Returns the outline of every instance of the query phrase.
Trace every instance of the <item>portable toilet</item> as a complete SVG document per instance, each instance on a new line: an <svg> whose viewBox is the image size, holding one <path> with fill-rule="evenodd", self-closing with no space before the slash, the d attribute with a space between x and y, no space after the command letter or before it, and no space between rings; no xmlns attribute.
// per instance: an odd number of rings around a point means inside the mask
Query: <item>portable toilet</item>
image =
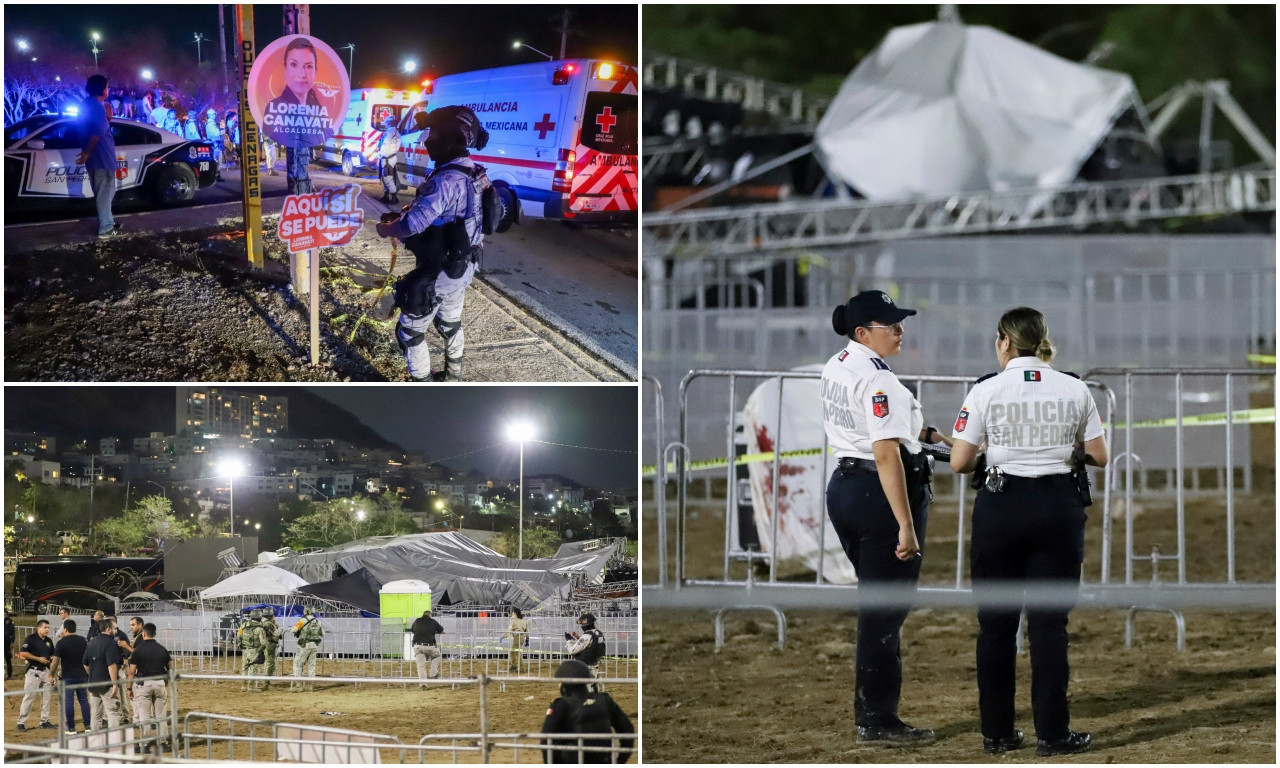
<svg viewBox="0 0 1280 768"><path fill-rule="evenodd" d="M428 583L420 580L408 579L384 583L379 592L381 633L383 638L382 649L384 656L412 658L412 639L408 632L409 625L425 611L432 609L432 590Z"/></svg>

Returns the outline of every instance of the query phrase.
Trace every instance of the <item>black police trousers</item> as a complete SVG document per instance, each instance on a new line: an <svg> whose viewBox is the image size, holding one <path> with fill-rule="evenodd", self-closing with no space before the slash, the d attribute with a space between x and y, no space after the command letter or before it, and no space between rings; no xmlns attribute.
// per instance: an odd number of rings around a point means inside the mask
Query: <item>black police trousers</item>
<svg viewBox="0 0 1280 768"><path fill-rule="evenodd" d="M1067 616L1077 600L1084 549L1085 511L1070 474L1032 478L1009 476L1005 490L997 495L981 489L974 507L971 552L973 590L978 607L977 668L982 734L988 738L1003 738L1015 731L1016 639L1021 609L993 604L996 587L1019 587L1054 588L1055 602L1027 608L1032 675L1031 699L1036 733L1040 740L1064 739L1069 732Z"/></svg>
<svg viewBox="0 0 1280 768"><path fill-rule="evenodd" d="M904 562L895 557L899 526L875 472L837 469L829 481L826 498L828 515L859 580L859 591L869 599L874 598L876 586L891 587L913 594L920 572L921 558ZM911 606L905 603L888 607L863 607L858 616L854 708L856 725L866 727L897 725L902 678L900 632ZM926 485L909 491L913 520L918 542L923 546L931 489Z"/></svg>

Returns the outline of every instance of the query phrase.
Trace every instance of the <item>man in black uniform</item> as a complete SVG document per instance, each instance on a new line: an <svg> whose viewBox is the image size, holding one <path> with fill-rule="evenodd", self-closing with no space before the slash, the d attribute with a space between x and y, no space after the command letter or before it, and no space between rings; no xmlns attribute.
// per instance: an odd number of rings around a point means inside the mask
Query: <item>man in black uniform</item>
<svg viewBox="0 0 1280 768"><path fill-rule="evenodd" d="M586 682L561 683L561 698L555 699L547 710L542 729L542 734L634 734L634 724L607 693L590 691ZM586 751L586 748L612 748L611 739L585 739L560 737L546 740L548 746L558 746L563 748L544 750L544 761L548 763L610 763L612 756L610 751ZM586 665L576 660L564 661L555 674L555 678L584 680L593 677ZM634 744L634 738L622 738L617 763L627 763Z"/></svg>
<svg viewBox="0 0 1280 768"><path fill-rule="evenodd" d="M436 638L445 631L442 625L432 618L431 610L426 610L412 625L411 630L413 635L412 642L418 676L421 681L425 681L429 677L433 679L440 677L441 658ZM420 684L420 688L426 688L426 684ZM428 663L430 667L430 673L428 676Z"/></svg>
<svg viewBox="0 0 1280 768"><path fill-rule="evenodd" d="M114 616L107 616L106 620L111 623L111 633L120 652L121 662L118 677L118 698L121 709L121 718L123 722L132 722L134 718L128 683L126 679L129 661L133 650L135 638L131 636L118 626L118 619ZM136 621L140 630L141 624L141 618L135 617L131 621L131 626Z"/></svg>
<svg viewBox="0 0 1280 768"><path fill-rule="evenodd" d="M121 668L123 661L116 639L114 622L104 618L99 624L99 630L89 642L84 657L84 666L92 686L88 689L90 708L90 730L98 729L104 718L110 728L120 725L120 713L122 708L117 681L123 679Z"/></svg>
<svg viewBox="0 0 1280 768"><path fill-rule="evenodd" d="M77 626L74 620L66 619L55 647L55 657L52 669L54 674L60 673L67 686L73 686L85 683L89 677L85 671L83 659L88 640L76 633ZM86 731L90 729L90 711L87 690L82 687L77 688L68 688L64 701L64 718L62 726L67 735L75 733L75 702L79 700L83 722Z"/></svg>
<svg viewBox="0 0 1280 768"><path fill-rule="evenodd" d="M12 676L12 667L13 647L16 640L16 626L12 620L10 612L6 609L4 617L5 647L5 658L6 680Z"/></svg>
<svg viewBox="0 0 1280 768"><path fill-rule="evenodd" d="M166 680L145 678L163 678L169 675L171 661L169 652L155 640L156 626L152 623L145 623L142 629L142 635L135 647L129 662L130 677L135 681L131 691L135 702L135 722L143 725L144 733L153 729L146 725L153 722L157 723L153 731L157 739L162 740L166 737L167 692Z"/></svg>
<svg viewBox="0 0 1280 768"><path fill-rule="evenodd" d="M24 640L18 656L27 662L24 683L24 692L16 724L17 730L22 731L26 730L25 724L37 694L42 695L41 716L40 728L51 729L55 728L49 720L52 683L52 679L49 671L55 648L53 642L49 637L49 622L43 619L38 622L36 630Z"/></svg>

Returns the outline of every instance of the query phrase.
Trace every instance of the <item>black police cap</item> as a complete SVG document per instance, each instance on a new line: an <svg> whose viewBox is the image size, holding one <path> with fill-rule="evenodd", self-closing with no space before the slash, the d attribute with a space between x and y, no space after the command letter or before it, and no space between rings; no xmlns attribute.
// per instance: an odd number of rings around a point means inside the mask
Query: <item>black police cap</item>
<svg viewBox="0 0 1280 768"><path fill-rule="evenodd" d="M885 292L876 290L868 290L851 297L847 303L835 308L832 318L833 329L838 335L847 336L857 327L875 323L891 324L899 322L909 316L917 314L916 310L899 308Z"/></svg>

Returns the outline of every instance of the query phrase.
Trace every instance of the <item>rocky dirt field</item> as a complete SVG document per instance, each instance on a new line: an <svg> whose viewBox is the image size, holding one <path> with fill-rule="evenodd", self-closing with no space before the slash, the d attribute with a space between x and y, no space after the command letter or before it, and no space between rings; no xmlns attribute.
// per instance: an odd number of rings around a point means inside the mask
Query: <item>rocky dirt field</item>
<svg viewBox="0 0 1280 768"><path fill-rule="evenodd" d="M915 751L862 746L856 742L851 705L857 615L854 611L788 610L787 647L777 650L774 620L767 614L729 614L724 651L715 653L712 611L644 611L644 670L645 762L988 763L994 759L981 751L974 659L976 619L972 611L918 608L912 612L903 630L904 684L901 714L908 723L936 729L937 743ZM1076 610L1070 619L1072 728L1093 732L1094 750L1054 761L1082 763L1276 763L1276 615L1273 610L1187 612L1187 650L1176 651L1174 621L1166 614L1138 614L1134 647L1125 649L1123 612ZM1267 491L1235 499L1237 580L1275 583L1275 494ZM1186 503L1188 581L1226 582L1224 506L1221 500L1203 498ZM688 574L696 578L718 578L722 569L723 501L693 504L689 513ZM957 522L954 503L937 505L930 519L922 584L943 585L954 580ZM1141 498L1135 527L1135 552L1175 553L1176 520L1172 498ZM1087 535L1086 582L1100 580L1101 512L1093 507ZM1018 725L1032 738L1029 659L1019 657ZM656 583L656 525L651 507L645 521L645 584ZM1116 520L1111 580L1123 580L1123 522ZM1033 747L999 756L998 762L1037 762ZM797 565L788 563L779 568L782 579L811 580ZM1151 581L1150 564L1135 566L1135 582ZM1176 581L1176 566L1165 562L1159 574L1164 581ZM742 578L745 566L735 565L735 578Z"/></svg>
<svg viewBox="0 0 1280 768"><path fill-rule="evenodd" d="M244 254L243 235L226 221L213 228L135 234L111 241L34 249L10 248L5 256L5 381L404 381L407 372L394 336L390 288L378 299L390 262L390 246L368 227L345 249L321 249L320 364L311 365L309 308L288 289L288 257L272 226L264 226L266 268L250 272ZM468 290L463 318L468 344L468 381L619 381L622 376L528 314L478 278ZM413 268L413 255L401 250L394 271L398 277ZM427 338L437 365L443 355L439 336L431 331ZM353 339L351 332L366 314Z"/></svg>
<svg viewBox="0 0 1280 768"><path fill-rule="evenodd" d="M289 692L287 685L264 692L242 693L237 682L179 681L179 722L191 712L206 712L285 723L319 725L396 736L405 744L415 744L427 734L478 734L480 730L478 685L439 685L423 691L414 686L318 684L314 693ZM531 733L540 731L548 704L557 696L558 686L549 679L544 682L523 682L489 686L487 713L490 733ZM21 697L5 697L5 741L11 744L49 741L57 732L36 730L19 733L13 727ZM229 755L226 742L193 741L190 757L194 759L251 759L247 743L236 746L234 755ZM637 687L617 685L607 689L633 721L637 722ZM542 763L537 750L520 750L519 763ZM512 750L496 749L492 760L507 763L517 761ZM271 760L271 747L258 744L252 760ZM452 762L452 753L429 754L427 762ZM401 762L399 751L385 750L382 755L383 762ZM5 691L21 690L21 680L6 680ZM459 754L458 762L479 762L474 755ZM54 711L51 720L58 724L61 715ZM247 726L237 726L237 734L247 733ZM407 762L418 762L417 755L411 753ZM226 733L225 727L214 726L214 732ZM192 730L204 731L203 720L199 728L192 724ZM27 724L38 722L38 712Z"/></svg>

